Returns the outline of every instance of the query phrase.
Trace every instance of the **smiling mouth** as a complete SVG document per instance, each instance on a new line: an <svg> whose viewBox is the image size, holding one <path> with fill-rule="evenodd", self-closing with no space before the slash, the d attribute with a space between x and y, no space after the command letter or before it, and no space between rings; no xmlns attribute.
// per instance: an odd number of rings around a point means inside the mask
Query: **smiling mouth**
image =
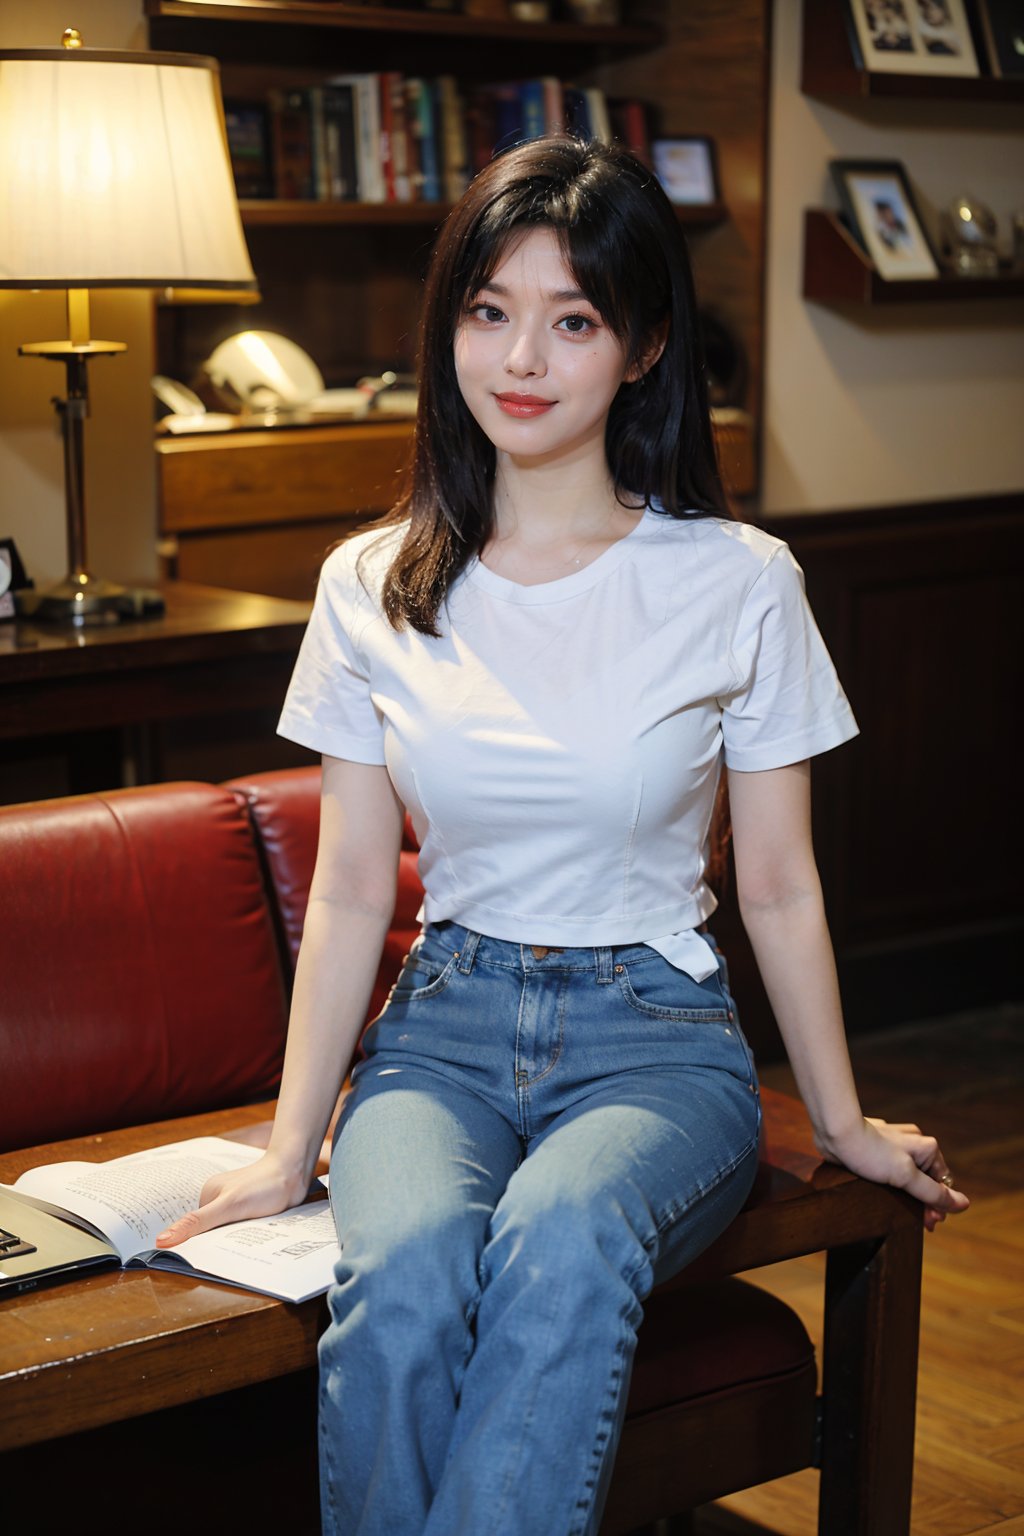
<svg viewBox="0 0 1024 1536"><path fill-rule="evenodd" d="M507 393L494 396L499 408L508 414L525 418L539 416L554 406L555 401L530 395Z"/></svg>

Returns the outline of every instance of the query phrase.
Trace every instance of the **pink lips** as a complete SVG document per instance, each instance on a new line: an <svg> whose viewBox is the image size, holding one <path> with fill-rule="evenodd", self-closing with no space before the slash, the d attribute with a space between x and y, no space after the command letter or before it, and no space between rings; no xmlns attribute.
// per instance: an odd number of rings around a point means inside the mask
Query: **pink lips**
<svg viewBox="0 0 1024 1536"><path fill-rule="evenodd" d="M507 393L494 396L499 408L508 414L518 418L527 419L540 416L553 407L554 401L530 395Z"/></svg>

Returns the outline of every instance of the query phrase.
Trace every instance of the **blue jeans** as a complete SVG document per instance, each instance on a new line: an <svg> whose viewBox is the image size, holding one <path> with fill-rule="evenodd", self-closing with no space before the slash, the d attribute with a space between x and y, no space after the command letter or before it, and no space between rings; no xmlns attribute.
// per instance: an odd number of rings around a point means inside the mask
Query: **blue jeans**
<svg viewBox="0 0 1024 1536"><path fill-rule="evenodd" d="M331 1536L593 1536L599 1523L621 1427L642 1303L652 1286L683 1268L732 1220L749 1192L756 1166L760 1110L751 1056L738 1025L723 969L699 984L644 945L540 952L444 923L429 926L415 944L382 1014L369 1028L335 1137L330 1196L343 1250L329 1298L331 1322L320 1344L320 1448L323 1528Z"/></svg>

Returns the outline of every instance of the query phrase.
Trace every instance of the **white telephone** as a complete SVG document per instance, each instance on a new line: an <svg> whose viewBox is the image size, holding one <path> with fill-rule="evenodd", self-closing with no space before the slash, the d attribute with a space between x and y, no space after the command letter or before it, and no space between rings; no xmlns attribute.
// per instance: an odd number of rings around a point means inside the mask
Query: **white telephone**
<svg viewBox="0 0 1024 1536"><path fill-rule="evenodd" d="M362 378L354 389L325 389L323 377L314 361L296 343L272 331L242 331L222 342L202 366L212 385L231 402L237 401L240 410L363 416L372 411L396 415L415 414L416 394L413 382L388 371L377 378Z"/></svg>

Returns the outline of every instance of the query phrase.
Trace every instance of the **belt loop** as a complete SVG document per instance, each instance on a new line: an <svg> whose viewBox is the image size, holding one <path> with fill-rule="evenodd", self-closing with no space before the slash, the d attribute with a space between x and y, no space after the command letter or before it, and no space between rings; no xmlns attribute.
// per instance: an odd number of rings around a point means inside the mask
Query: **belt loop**
<svg viewBox="0 0 1024 1536"><path fill-rule="evenodd" d="M460 973L467 975L471 973L476 952L481 937L479 933L465 929L466 937L461 950L457 968Z"/></svg>
<svg viewBox="0 0 1024 1536"><path fill-rule="evenodd" d="M613 950L609 947L601 947L594 950L596 966L596 977L598 984L610 984L613 980Z"/></svg>

